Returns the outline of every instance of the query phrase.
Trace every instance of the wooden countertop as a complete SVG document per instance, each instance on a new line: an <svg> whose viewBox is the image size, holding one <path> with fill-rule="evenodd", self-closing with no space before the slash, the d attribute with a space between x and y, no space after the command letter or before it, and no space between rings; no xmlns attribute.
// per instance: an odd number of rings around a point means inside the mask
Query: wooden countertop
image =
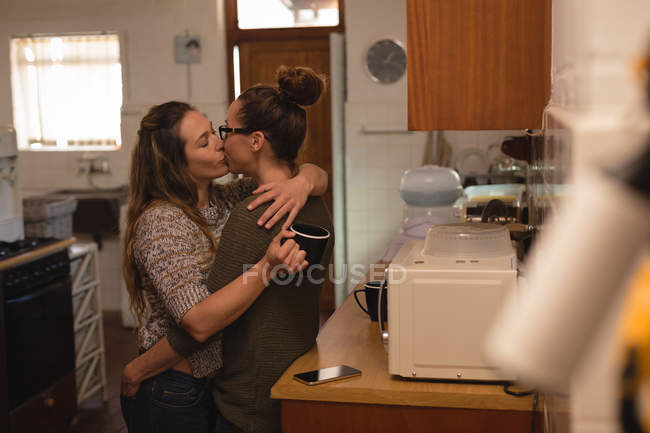
<svg viewBox="0 0 650 433"><path fill-rule="evenodd" d="M533 396L517 398L504 393L503 385L454 383L403 379L389 374L387 354L381 341L377 323L369 320L368 316L359 309L352 296L348 296L340 308L336 310L320 331L316 345L292 364L271 389L271 397L277 399L415 406L530 411L533 403ZM295 373L334 366L345 364L361 370L362 376L309 387L292 379Z"/></svg>
<svg viewBox="0 0 650 433"><path fill-rule="evenodd" d="M76 238L72 237L57 242L29 252L0 261L0 271L35 259L42 256L64 249L76 242Z"/></svg>

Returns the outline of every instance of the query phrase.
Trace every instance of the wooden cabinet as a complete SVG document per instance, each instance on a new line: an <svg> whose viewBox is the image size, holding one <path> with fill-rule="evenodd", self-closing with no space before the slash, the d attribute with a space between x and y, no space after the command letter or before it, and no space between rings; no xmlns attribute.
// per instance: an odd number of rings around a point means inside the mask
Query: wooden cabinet
<svg viewBox="0 0 650 433"><path fill-rule="evenodd" d="M532 415L530 411L469 409L436 407L419 407L415 406L337 403L314 401L301 401L283 400L281 404L282 416L282 433L328 433L332 432L343 433L371 432L376 433L462 432L467 433L519 433L531 431ZM538 411L535 415L535 424L538 431L544 431L543 413Z"/></svg>
<svg viewBox="0 0 650 433"><path fill-rule="evenodd" d="M542 114L550 95L551 35L551 0L407 0L408 64L408 125L410 130L475 130L541 128Z"/></svg>

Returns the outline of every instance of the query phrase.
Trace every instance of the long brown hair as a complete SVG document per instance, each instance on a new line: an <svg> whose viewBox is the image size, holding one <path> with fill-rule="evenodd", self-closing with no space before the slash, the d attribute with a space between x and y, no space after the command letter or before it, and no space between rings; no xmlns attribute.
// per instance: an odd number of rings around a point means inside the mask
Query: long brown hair
<svg viewBox="0 0 650 433"><path fill-rule="evenodd" d="M184 116L195 109L187 103L172 101L154 107L142 118L138 132L138 140L132 153L129 180L129 199L123 257L123 273L130 299L130 307L141 326L143 322L148 308L144 294L142 277L138 270L133 248L137 226L140 217L148 207L169 203L181 209L211 241L212 251L216 250L216 240L198 209L198 199L197 184L187 169L187 161L184 149L185 144L179 134L179 125Z"/></svg>
<svg viewBox="0 0 650 433"><path fill-rule="evenodd" d="M295 161L306 134L307 127L305 110L301 106L311 105L317 102L325 88L326 82L324 77L308 67L293 67L281 66L276 72L277 86L257 85L246 90L237 98L243 104L239 114L239 119L245 128L254 131L263 131L277 159L288 165L292 172L296 171Z"/></svg>

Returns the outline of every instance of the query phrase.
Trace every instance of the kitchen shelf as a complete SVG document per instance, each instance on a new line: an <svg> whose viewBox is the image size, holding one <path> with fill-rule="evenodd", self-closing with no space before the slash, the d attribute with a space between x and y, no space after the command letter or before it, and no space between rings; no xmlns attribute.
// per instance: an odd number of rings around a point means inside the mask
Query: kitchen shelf
<svg viewBox="0 0 650 433"><path fill-rule="evenodd" d="M98 244L92 243L77 243L70 246L68 251L71 262L72 295L74 322L77 399L78 405L101 390L103 400L107 402L108 396L106 373L105 351L101 297L101 289L98 258Z"/></svg>
<svg viewBox="0 0 650 433"><path fill-rule="evenodd" d="M362 134L367 135L407 135L414 134L414 131L410 131L406 129L394 128L379 127L375 127L363 125L361 130Z"/></svg>

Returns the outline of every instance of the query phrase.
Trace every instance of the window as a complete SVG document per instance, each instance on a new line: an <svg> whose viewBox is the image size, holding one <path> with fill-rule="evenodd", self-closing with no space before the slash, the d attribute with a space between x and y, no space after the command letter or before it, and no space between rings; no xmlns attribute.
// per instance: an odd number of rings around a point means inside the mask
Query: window
<svg viewBox="0 0 650 433"><path fill-rule="evenodd" d="M318 27L337 26L339 22L339 0L237 0L237 8L238 28L243 29L309 27Z"/></svg>
<svg viewBox="0 0 650 433"><path fill-rule="evenodd" d="M118 150L121 144L120 121L120 111L122 103L122 82L119 39L116 34L74 35L24 37L11 39L11 70L14 120L19 150Z"/></svg>

